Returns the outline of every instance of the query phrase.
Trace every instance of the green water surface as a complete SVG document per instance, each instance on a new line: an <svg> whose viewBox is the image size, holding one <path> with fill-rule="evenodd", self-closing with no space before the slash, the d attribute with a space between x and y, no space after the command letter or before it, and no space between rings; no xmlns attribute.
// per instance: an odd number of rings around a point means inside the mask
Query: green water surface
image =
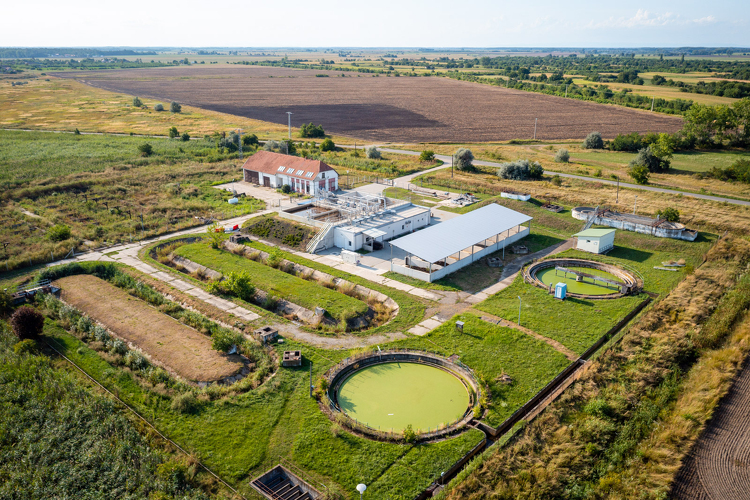
<svg viewBox="0 0 750 500"><path fill-rule="evenodd" d="M552 267L540 271L536 273L536 277L546 285L552 284L553 288L558 283L563 283L567 284L567 292L570 293L592 295L605 295L614 294L619 292L619 287L601 282L593 284L591 278L584 278L585 282L576 282L575 278L572 274L568 273L568 278L565 278L564 273ZM615 276L605 271L591 268L570 266L566 268L575 271L579 270L584 273L619 281Z"/></svg>
<svg viewBox="0 0 750 500"><path fill-rule="evenodd" d="M458 378L442 369L415 363L391 362L363 368L348 378L339 389L338 400L340 406L350 417L375 429L399 431L411 424L414 430L434 430L441 424L449 424L462 417L469 404L469 395L466 388Z"/></svg>

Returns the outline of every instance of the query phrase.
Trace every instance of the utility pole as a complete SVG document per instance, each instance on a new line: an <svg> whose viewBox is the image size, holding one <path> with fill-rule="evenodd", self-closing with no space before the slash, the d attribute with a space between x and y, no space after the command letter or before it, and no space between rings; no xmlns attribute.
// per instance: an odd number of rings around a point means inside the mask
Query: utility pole
<svg viewBox="0 0 750 500"><path fill-rule="evenodd" d="M651 110L653 113L654 107L655 96L652 96L652 101Z"/></svg>
<svg viewBox="0 0 750 500"><path fill-rule="evenodd" d="M288 135L290 141L291 139L291 115L294 113L290 112L287 112L288 116Z"/></svg>
<svg viewBox="0 0 750 500"><path fill-rule="evenodd" d="M242 129L238 129L239 132L238 137L238 144L239 158L241 161L243 157L242 148L242 136L241 138Z"/></svg>
<svg viewBox="0 0 750 500"><path fill-rule="evenodd" d="M566 84L565 95L566 98L567 96L568 88L568 84Z"/></svg>
<svg viewBox="0 0 750 500"><path fill-rule="evenodd" d="M519 302L519 311L518 320L518 324L520 327L521 313L521 298L522 297L518 296Z"/></svg>
<svg viewBox="0 0 750 500"><path fill-rule="evenodd" d="M452 154L451 161L451 178L453 178L454 162L454 157Z"/></svg>
<svg viewBox="0 0 750 500"><path fill-rule="evenodd" d="M534 133L534 140L536 140L537 123L538 118L535 118Z"/></svg>
<svg viewBox="0 0 750 500"><path fill-rule="evenodd" d="M619 176L617 176L617 182L616 199L616 204L618 204L619 200Z"/></svg>

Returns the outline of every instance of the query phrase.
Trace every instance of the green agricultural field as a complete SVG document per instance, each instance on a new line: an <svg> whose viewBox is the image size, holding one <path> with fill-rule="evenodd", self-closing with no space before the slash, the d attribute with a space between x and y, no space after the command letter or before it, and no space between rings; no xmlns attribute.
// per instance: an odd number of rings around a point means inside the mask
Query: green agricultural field
<svg viewBox="0 0 750 500"><path fill-rule="evenodd" d="M679 173L687 173L706 172L715 167L725 168L740 158L750 158L750 152L728 151L714 151L708 152L700 151L676 152L671 161L671 168ZM601 164L604 168L609 163L626 166L636 157L635 153L604 151L576 151L571 154L577 159L586 160Z"/></svg>
<svg viewBox="0 0 750 500"><path fill-rule="evenodd" d="M322 306L332 317L337 319L354 317L365 313L368 308L366 303L335 290L328 289L315 282L308 281L256 261L221 250L211 248L207 242L202 241L195 243L183 245L175 249L175 254L186 258L226 275L232 272L245 271L249 273L252 282L257 288L270 294L279 297L311 310Z"/></svg>

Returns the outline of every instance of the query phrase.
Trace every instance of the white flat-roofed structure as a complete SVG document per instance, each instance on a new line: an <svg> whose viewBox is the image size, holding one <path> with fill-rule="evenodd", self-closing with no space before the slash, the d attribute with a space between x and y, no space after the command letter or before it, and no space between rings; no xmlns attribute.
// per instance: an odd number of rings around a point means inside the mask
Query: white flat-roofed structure
<svg viewBox="0 0 750 500"><path fill-rule="evenodd" d="M429 282L437 280L485 256L504 248L528 235L530 228L521 225L533 220L526 215L496 204L491 204L463 215L392 241L391 244L407 253L403 265L391 263L392 271Z"/></svg>

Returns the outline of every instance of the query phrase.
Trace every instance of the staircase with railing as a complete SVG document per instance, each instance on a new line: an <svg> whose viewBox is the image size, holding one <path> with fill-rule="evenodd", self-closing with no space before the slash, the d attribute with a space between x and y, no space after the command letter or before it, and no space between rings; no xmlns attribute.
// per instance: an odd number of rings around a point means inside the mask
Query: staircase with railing
<svg viewBox="0 0 750 500"><path fill-rule="evenodd" d="M328 235L334 226L333 222L328 222L321 228L315 236L308 244L306 248L308 253L316 253L318 247Z"/></svg>

